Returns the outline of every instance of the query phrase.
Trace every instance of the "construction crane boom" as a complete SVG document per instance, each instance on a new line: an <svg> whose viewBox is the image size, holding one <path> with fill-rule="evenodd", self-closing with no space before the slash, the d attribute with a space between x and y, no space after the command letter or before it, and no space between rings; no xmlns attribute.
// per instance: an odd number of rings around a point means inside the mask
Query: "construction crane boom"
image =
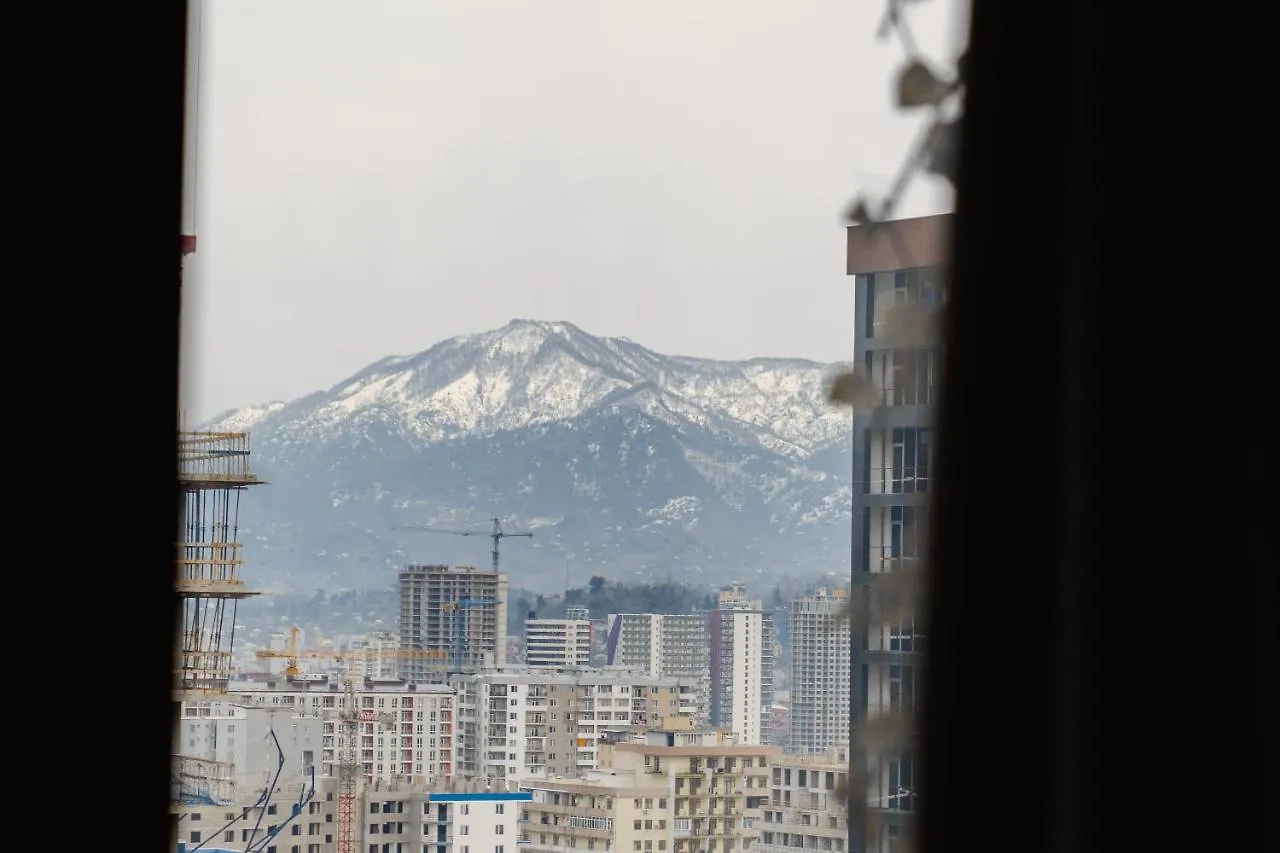
<svg viewBox="0 0 1280 853"><path fill-rule="evenodd" d="M462 530L412 526L400 527L396 529L413 530L430 533L465 536L486 536L492 539L492 549L491 553L492 569L495 574L499 571L499 561L500 541L505 538L514 538L519 537L530 538L534 535L531 531L507 532L502 529L500 518L491 518L492 530L488 533L478 530Z"/></svg>
<svg viewBox="0 0 1280 853"><path fill-rule="evenodd" d="M324 656L320 652L312 650L301 650L298 646L298 640L301 628L295 626L289 630L289 638L285 650L263 649L255 651L255 657L260 660L267 659L283 659L287 660L285 672L287 680L292 680L300 674L298 662L300 658L312 658Z"/></svg>

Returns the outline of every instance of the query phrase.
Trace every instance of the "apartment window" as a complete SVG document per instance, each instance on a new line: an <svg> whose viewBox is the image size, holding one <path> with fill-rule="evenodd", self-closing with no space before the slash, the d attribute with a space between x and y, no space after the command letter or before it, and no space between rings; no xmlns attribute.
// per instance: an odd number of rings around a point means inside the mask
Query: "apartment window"
<svg viewBox="0 0 1280 853"><path fill-rule="evenodd" d="M223 835L223 842L234 842L235 838L235 834L234 830L226 830Z"/></svg>
<svg viewBox="0 0 1280 853"><path fill-rule="evenodd" d="M495 814L504 814L504 808L505 804L501 803L497 803L495 806Z"/></svg>
<svg viewBox="0 0 1280 853"><path fill-rule="evenodd" d="M500 824L496 825L494 830L495 834L499 835L504 834L504 825Z"/></svg>
<svg viewBox="0 0 1280 853"><path fill-rule="evenodd" d="M267 810L267 815L273 815L277 814L278 809L277 804L272 803L268 805Z"/></svg>
<svg viewBox="0 0 1280 853"><path fill-rule="evenodd" d="M912 785L913 756L909 750L905 750L889 760L889 785L887 806L891 809L906 811L914 811L915 795Z"/></svg>
<svg viewBox="0 0 1280 853"><path fill-rule="evenodd" d="M910 666L889 666L889 704L892 709L914 707L915 677L915 668Z"/></svg>
<svg viewBox="0 0 1280 853"><path fill-rule="evenodd" d="M190 841L194 843L199 843L201 840L201 831L192 831L190 834Z"/></svg>
<svg viewBox="0 0 1280 853"><path fill-rule="evenodd" d="M917 638L914 619L905 623L893 626L890 630L889 643L889 650L895 652L915 652Z"/></svg>
<svg viewBox="0 0 1280 853"><path fill-rule="evenodd" d="M894 428L892 431L891 492L895 494L924 493L928 491L930 451L931 447L930 430L926 428Z"/></svg>

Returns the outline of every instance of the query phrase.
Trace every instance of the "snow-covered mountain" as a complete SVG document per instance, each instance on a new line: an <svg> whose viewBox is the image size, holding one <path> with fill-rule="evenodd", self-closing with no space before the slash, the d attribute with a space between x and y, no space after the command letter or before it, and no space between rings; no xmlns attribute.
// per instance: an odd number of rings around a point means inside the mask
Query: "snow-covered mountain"
<svg viewBox="0 0 1280 853"><path fill-rule="evenodd" d="M290 403L273 403L224 413L207 426L251 432L254 469L271 484L248 492L241 513L250 547L246 578L261 586L290 591L381 587L393 581L395 568L406 561L488 564L490 539L397 529L414 526L485 532L485 518L500 517L507 531L533 531L534 537L502 540L502 568L523 588L553 591L596 574L620 580L667 576L711 583L848 569L851 417L826 403L826 386L835 367L792 358L729 362L661 355L626 339L595 337L569 323L515 320L499 330L448 339L417 355L385 358L330 389Z"/></svg>

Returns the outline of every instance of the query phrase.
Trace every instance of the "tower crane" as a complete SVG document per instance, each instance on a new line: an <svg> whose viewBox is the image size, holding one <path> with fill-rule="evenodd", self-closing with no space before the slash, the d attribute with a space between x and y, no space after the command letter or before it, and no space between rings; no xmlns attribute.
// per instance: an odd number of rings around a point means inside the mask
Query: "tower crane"
<svg viewBox="0 0 1280 853"><path fill-rule="evenodd" d="M487 533L477 530L459 530L412 526L401 527L396 529L413 530L430 533L465 536L486 536L492 539L492 548L491 555L493 572L497 573L499 569L499 558L500 542L503 538L522 537L532 537L534 533L529 531L513 532L507 532L502 529L500 519L491 517L492 531Z"/></svg>
<svg viewBox="0 0 1280 853"><path fill-rule="evenodd" d="M353 652L340 652L333 656L344 665L344 699L339 715L339 729L341 737L338 766L339 786L337 817L338 853L356 853L356 824L358 780L362 773L362 766L358 757L357 744L360 722L394 724L396 718L393 713L379 714L371 709L361 709L357 707L353 661L377 655L381 650L358 650ZM394 650L412 652L416 650Z"/></svg>
<svg viewBox="0 0 1280 853"><path fill-rule="evenodd" d="M311 650L302 650L298 648L299 627L295 626L289 630L289 639L284 650L262 649L255 651L255 657L260 660L265 659L286 659L286 665L285 673L288 680L293 680L301 673L298 664L299 659L304 657L309 658L322 657L322 653Z"/></svg>

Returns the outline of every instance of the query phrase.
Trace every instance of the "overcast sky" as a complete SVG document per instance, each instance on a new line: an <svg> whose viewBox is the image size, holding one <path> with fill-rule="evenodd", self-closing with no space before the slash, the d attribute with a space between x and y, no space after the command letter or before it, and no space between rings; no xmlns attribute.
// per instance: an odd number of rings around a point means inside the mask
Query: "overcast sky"
<svg viewBox="0 0 1280 853"><path fill-rule="evenodd" d="M201 67L198 252L187 259L184 404L190 418L326 388L385 355L414 353L452 335L496 328L517 317L569 321L594 334L624 336L662 352L721 358L792 356L841 361L851 353L852 285L844 275L842 209L857 190L885 190L921 120L891 110L892 73L903 58L901 45L875 38L882 0L204 0ZM928 54L950 61L959 32L955 0L911 4L915 35ZM946 190L925 179L907 196L902 216L950 210Z"/></svg>

